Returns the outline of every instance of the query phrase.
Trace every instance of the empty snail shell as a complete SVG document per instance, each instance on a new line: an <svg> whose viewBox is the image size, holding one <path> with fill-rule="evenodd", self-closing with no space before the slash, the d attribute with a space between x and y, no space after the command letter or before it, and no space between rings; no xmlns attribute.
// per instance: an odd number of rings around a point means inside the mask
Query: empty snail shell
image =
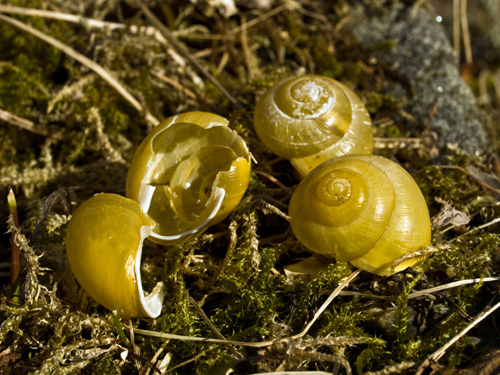
<svg viewBox="0 0 500 375"><path fill-rule="evenodd" d="M143 141L136 152L131 163L127 177L126 188L126 196L138 202L142 208L157 224L150 237L154 242L162 244L174 244L182 242L204 231L207 227L223 220L237 205L247 189L250 177L250 153L243 139L227 126L229 122L224 118L214 114L202 112L188 112L168 118L155 128Z"/></svg>
<svg viewBox="0 0 500 375"><path fill-rule="evenodd" d="M286 79L280 82L261 97L256 106L254 114L254 126L258 136L264 144L276 154L290 160L292 164L303 177L309 173L314 167L332 158L347 154L371 154L373 149L373 134L369 113L360 98L351 90L341 83L330 78L316 75L303 75Z"/></svg>
<svg viewBox="0 0 500 375"><path fill-rule="evenodd" d="M141 281L140 265L143 241L151 232L156 223L143 213L140 207L135 201L113 194L106 194L102 193L94 196L80 205L73 215L68 226L66 238L66 250L70 268L78 281L91 297L110 310L116 310L121 315L129 317L146 317L155 318L161 313L163 299L163 283L159 282L150 294L145 295Z"/></svg>
<svg viewBox="0 0 500 375"><path fill-rule="evenodd" d="M407 253L416 251L429 244L431 239L431 229L428 209L424 198L418 186L408 172L396 163L383 157L370 155L347 155L326 162L311 172L298 186L294 192L289 205L289 213L291 217L291 225L297 239L314 252L331 255L339 261L347 261L364 270L381 275L389 275L394 261ZM399 271L419 263L422 258L411 258L398 265L393 271Z"/></svg>
<svg viewBox="0 0 500 375"><path fill-rule="evenodd" d="M373 150L373 133L370 116L365 106L359 97L349 88L336 80L326 77L309 74L285 79L272 88L258 101L254 115L254 126L257 134L264 144L276 154L290 160L292 164L303 177L318 165L335 157L348 154L371 154Z"/></svg>

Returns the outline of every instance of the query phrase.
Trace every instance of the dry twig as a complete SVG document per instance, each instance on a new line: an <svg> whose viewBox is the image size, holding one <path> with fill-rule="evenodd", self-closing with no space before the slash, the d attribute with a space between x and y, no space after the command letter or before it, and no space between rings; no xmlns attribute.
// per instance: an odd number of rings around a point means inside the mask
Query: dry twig
<svg viewBox="0 0 500 375"><path fill-rule="evenodd" d="M33 122L29 120L15 115L9 112L0 109L0 120L4 121L27 131L44 136L57 140L61 140L63 139L61 131L51 131L44 127L37 125Z"/></svg>

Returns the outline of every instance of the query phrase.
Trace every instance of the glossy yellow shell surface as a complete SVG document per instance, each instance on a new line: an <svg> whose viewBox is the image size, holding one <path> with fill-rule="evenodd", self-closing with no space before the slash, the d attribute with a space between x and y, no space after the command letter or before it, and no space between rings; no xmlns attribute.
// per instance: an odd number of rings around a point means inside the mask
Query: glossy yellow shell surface
<svg viewBox="0 0 500 375"><path fill-rule="evenodd" d="M389 275L394 261L407 253L416 251L429 244L431 239L431 227L428 209L421 191L409 173L396 163L383 157L371 155L347 155L328 161L314 169L298 186L294 192L289 205L289 212L292 228L297 239L314 252L335 256L337 260L350 262L361 269L380 275ZM422 259L412 258L398 265L394 271L396 272L419 263Z"/></svg>
<svg viewBox="0 0 500 375"><path fill-rule="evenodd" d="M258 136L266 146L279 156L289 159L293 165L302 176L306 176L316 166L332 158L347 154L371 154L373 150L373 132L370 116L364 104L354 92L340 82L326 77L315 75L303 75L286 79L280 82L261 97L256 106L254 114L254 126Z"/></svg>
<svg viewBox="0 0 500 375"><path fill-rule="evenodd" d="M168 118L156 127L143 141L136 152L131 163L126 184L126 196L138 202L143 209L157 224L149 239L161 244L174 244L183 242L202 232L209 226L221 221L231 213L240 201L248 186L251 171L250 154L246 145L242 138L227 126L229 122L224 118L214 114L202 112L188 112Z"/></svg>
<svg viewBox="0 0 500 375"><path fill-rule="evenodd" d="M121 315L131 317L146 317L155 318L161 313L163 299L163 283L158 283L151 293L146 296L143 290L141 280L140 265L143 241L151 233L156 223L144 214L137 202L114 194L106 194L102 193L94 196L80 205L73 215L69 223L66 236L66 248L67 258L71 269L77 280L92 298L110 310L116 310Z"/></svg>

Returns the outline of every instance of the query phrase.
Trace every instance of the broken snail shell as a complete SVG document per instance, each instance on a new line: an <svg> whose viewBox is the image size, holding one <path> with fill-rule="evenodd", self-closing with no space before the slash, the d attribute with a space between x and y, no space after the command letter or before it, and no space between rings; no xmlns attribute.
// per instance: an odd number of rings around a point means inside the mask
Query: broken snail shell
<svg viewBox="0 0 500 375"><path fill-rule="evenodd" d="M243 139L234 131L228 127L228 122L225 118L211 113L199 112L187 112L168 118L156 127L143 141L135 153L127 176L126 189L126 196L138 202L142 208L157 224L150 237L153 242L169 245L183 242L201 233L210 226L221 221L231 213L240 201L248 186L251 169L250 153Z"/></svg>
<svg viewBox="0 0 500 375"><path fill-rule="evenodd" d="M90 296L110 310L115 310L121 315L128 317L143 317L156 318L160 313L162 308L164 284L160 281L151 292L146 295L143 290L141 279L140 267L143 241L151 233L156 223L143 213L136 201L114 194L101 193L94 196L81 204L74 213L69 223L66 236L66 254L71 269L77 280Z"/></svg>

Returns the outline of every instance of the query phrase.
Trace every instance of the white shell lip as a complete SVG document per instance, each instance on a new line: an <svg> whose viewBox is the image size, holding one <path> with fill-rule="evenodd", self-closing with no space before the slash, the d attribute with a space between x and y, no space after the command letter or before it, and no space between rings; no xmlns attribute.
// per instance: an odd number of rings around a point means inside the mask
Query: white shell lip
<svg viewBox="0 0 500 375"><path fill-rule="evenodd" d="M141 235L141 241L136 255L135 266L135 271L137 283L137 290L144 313L151 318L155 318L159 316L161 312L164 298L164 286L163 282L158 282L151 292L146 297L142 284L140 268L141 266L141 260L143 244L144 239L151 235L152 231L152 227L147 226L143 226L140 231Z"/></svg>

